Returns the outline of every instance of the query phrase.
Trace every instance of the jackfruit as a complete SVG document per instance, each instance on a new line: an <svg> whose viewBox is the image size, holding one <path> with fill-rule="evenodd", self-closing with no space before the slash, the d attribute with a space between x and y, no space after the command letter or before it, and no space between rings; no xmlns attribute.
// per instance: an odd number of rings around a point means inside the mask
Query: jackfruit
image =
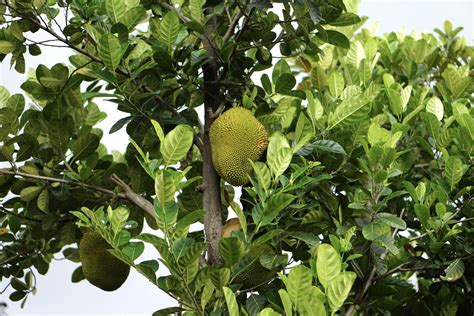
<svg viewBox="0 0 474 316"><path fill-rule="evenodd" d="M98 233L91 231L87 231L83 236L79 244L79 251L84 277L93 285L105 291L113 291L119 288L126 280L130 271L130 266L121 261L106 250L112 248Z"/></svg>
<svg viewBox="0 0 474 316"><path fill-rule="evenodd" d="M226 237L230 237L232 232L237 231L239 231L241 228L240 222L238 218L232 218L228 220L227 220L222 229L222 237L224 238Z"/></svg>
<svg viewBox="0 0 474 316"><path fill-rule="evenodd" d="M246 290L255 288L263 285L271 281L277 275L278 269L269 270L262 266L259 260L260 255L265 254L276 254L276 252L271 245L267 244L263 244L251 249L247 256L254 257L254 261L244 270L234 277L233 284L242 284L240 290Z"/></svg>
<svg viewBox="0 0 474 316"><path fill-rule="evenodd" d="M228 110L218 117L210 127L210 137L212 158L214 167L219 175L226 181L232 185L239 186L247 184L249 181L249 175L252 169L249 159L256 162L261 156L268 144L268 136L264 127L253 115L251 111L241 107L237 107Z"/></svg>

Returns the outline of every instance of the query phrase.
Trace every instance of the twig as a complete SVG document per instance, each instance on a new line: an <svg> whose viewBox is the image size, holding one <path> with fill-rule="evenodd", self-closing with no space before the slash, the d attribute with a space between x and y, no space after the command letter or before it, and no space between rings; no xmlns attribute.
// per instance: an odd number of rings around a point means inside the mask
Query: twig
<svg viewBox="0 0 474 316"><path fill-rule="evenodd" d="M376 271L376 267L374 265L366 278L361 290L359 292L354 301L349 307L344 315L347 316L351 316L353 313L356 307L361 301L364 297L367 291L372 284L373 283ZM379 259L384 260L388 253L388 251L387 251L381 255ZM394 238L398 232L400 230L396 229L395 229L392 234L392 238ZM404 210L403 208L402 210L399 217L402 218L404 213L405 208Z"/></svg>
<svg viewBox="0 0 474 316"><path fill-rule="evenodd" d="M83 187L84 188L101 192L110 195L114 196L116 195L121 198L125 199L127 197L123 194L117 194L110 190L76 181L64 179L50 177L38 175L34 175L21 172L15 171L8 169L0 169L0 174L18 176L25 178L34 179L49 182L56 182Z"/></svg>
<svg viewBox="0 0 474 316"><path fill-rule="evenodd" d="M117 175L113 174L111 177L111 180L120 187L121 187L124 192L125 197L130 201L145 211L151 216L155 219L157 218L154 208L151 202L150 202L132 190L124 181L120 179Z"/></svg>

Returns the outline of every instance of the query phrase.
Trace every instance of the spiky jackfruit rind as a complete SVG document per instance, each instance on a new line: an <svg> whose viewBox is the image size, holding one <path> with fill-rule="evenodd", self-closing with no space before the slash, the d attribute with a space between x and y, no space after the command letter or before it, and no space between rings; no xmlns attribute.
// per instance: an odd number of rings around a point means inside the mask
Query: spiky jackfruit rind
<svg viewBox="0 0 474 316"><path fill-rule="evenodd" d="M121 261L106 250L113 248L97 233L92 231L88 231L83 236L79 244L79 250L83 273L85 278L93 285L105 291L113 291L119 288L126 280L130 271L130 266Z"/></svg>
<svg viewBox="0 0 474 316"><path fill-rule="evenodd" d="M234 277L233 284L241 284L240 290L244 290L253 289L258 287L264 285L272 280L277 274L277 269L273 270L269 270L262 266L260 262L259 257L263 254L276 254L276 251L268 244L263 244L254 248L249 252L247 256L254 258L253 262L244 270Z"/></svg>
<svg viewBox="0 0 474 316"><path fill-rule="evenodd" d="M215 120L210 129L210 134L211 150L214 167L218 173L224 180L233 185L237 186L246 185L249 181L249 175L252 171L252 167L250 161L257 161L261 156L268 144L268 135L264 127L254 116L251 111L241 107L235 107L225 112Z"/></svg>

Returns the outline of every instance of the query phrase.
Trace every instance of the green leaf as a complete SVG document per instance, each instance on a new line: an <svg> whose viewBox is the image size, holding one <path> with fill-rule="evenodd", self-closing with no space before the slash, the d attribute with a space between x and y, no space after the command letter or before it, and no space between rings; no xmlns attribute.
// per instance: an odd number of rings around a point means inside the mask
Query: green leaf
<svg viewBox="0 0 474 316"><path fill-rule="evenodd" d="M74 155L72 161L80 160L86 158L94 152L98 147L100 143L100 140L98 136L92 133L84 134L78 137L78 139L74 143L71 149Z"/></svg>
<svg viewBox="0 0 474 316"><path fill-rule="evenodd" d="M261 226L270 224L281 211L293 202L296 198L296 196L290 194L282 193L271 195L267 203L267 206L263 213L263 217L261 222L259 223Z"/></svg>
<svg viewBox="0 0 474 316"><path fill-rule="evenodd" d="M336 250L332 246L328 244L321 244L317 249L316 268L318 279L325 289L327 289L330 282L340 274L342 261L340 257Z"/></svg>
<svg viewBox="0 0 474 316"><path fill-rule="evenodd" d="M277 312L275 312L272 308L268 307L264 309L256 316L281 316L281 314Z"/></svg>
<svg viewBox="0 0 474 316"><path fill-rule="evenodd" d="M15 43L8 41L4 40L0 40L0 54L8 54L12 53L16 50L17 46Z"/></svg>
<svg viewBox="0 0 474 316"><path fill-rule="evenodd" d="M272 82L275 84L278 80L283 74L291 74L291 69L287 62L286 63L285 59L280 59L274 66L272 73Z"/></svg>
<svg viewBox="0 0 474 316"><path fill-rule="evenodd" d="M169 52L171 52L173 46L177 40L180 29L180 23L179 18L176 12L172 11L168 11L164 16L160 24L159 29L159 39L163 41L163 42L167 47Z"/></svg>
<svg viewBox="0 0 474 316"><path fill-rule="evenodd" d="M324 34L320 32L315 35L325 42L326 42L335 46L341 47L347 49L351 48L350 47L350 42L348 38L343 34L337 31L333 30L325 30Z"/></svg>
<svg viewBox="0 0 474 316"><path fill-rule="evenodd" d="M41 192L38 196L37 203L38 209L45 213L47 213L47 212L49 208L49 191L45 189L46 190L41 191Z"/></svg>
<svg viewBox="0 0 474 316"><path fill-rule="evenodd" d="M181 313L183 310L183 308L179 307L167 307L169 308L164 308L156 311L151 315L154 316L167 316L177 314L175 313L181 314Z"/></svg>
<svg viewBox="0 0 474 316"><path fill-rule="evenodd" d="M31 201L36 198L43 189L43 187L41 186L31 186L23 189L20 193L20 198L24 201L28 202Z"/></svg>
<svg viewBox="0 0 474 316"><path fill-rule="evenodd" d="M343 26L347 26L359 23L361 20L359 16L353 13L349 12L342 12L337 19L328 23L329 25L334 26L340 27Z"/></svg>
<svg viewBox="0 0 474 316"><path fill-rule="evenodd" d="M310 269L302 265L298 265L290 270L286 284L287 291L290 298L297 310L300 306L301 308L308 299L312 283L312 274Z"/></svg>
<svg viewBox="0 0 474 316"><path fill-rule="evenodd" d="M377 239L384 235L386 235L387 231L387 225L379 221L375 222L372 222L365 225L364 226L362 230L363 235L365 239L372 241Z"/></svg>
<svg viewBox="0 0 474 316"><path fill-rule="evenodd" d="M394 228L401 230L405 230L407 226L406 225L405 221L397 216L394 215L389 213L378 213L377 215L382 222Z"/></svg>
<svg viewBox="0 0 474 316"><path fill-rule="evenodd" d="M53 121L48 124L48 135L53 146L56 147L58 154L62 155L66 153L67 149L68 142L70 135L70 131L69 129L71 126L66 125L72 123L72 120L66 120L66 121L57 119Z"/></svg>
<svg viewBox="0 0 474 316"><path fill-rule="evenodd" d="M129 211L126 207L122 206L120 206L116 208L112 210L113 209L109 207L108 212L112 213L111 214L111 218L110 220L113 232L116 234L123 228L129 217Z"/></svg>
<svg viewBox="0 0 474 316"><path fill-rule="evenodd" d="M7 102L6 103L6 107L12 109L14 113L18 116L20 116L23 112L25 105L25 99L23 95L21 94L15 94L10 97L9 97ZM1 106L1 99L0 101L0 108ZM0 92L1 94L1 89Z"/></svg>
<svg viewBox="0 0 474 316"><path fill-rule="evenodd" d="M463 276L465 269L464 262L460 259L456 259L444 270L446 275L441 277L444 281L453 282L459 279Z"/></svg>
<svg viewBox="0 0 474 316"><path fill-rule="evenodd" d="M347 298L354 282L357 276L354 272L347 271L343 272L331 281L327 290L327 299L330 307L333 312L338 311L342 306Z"/></svg>
<svg viewBox="0 0 474 316"><path fill-rule="evenodd" d="M449 185L451 190L453 190L458 182L460 181L464 173L462 160L459 157L455 156L451 156L446 160L445 171L444 176L445 174L445 178Z"/></svg>
<svg viewBox="0 0 474 316"><path fill-rule="evenodd" d="M121 59L122 55L122 49L118 38L112 34L108 33L101 36L98 45L98 49L99 55L102 60L106 66L110 69L114 71L120 64Z"/></svg>
<svg viewBox="0 0 474 316"><path fill-rule="evenodd" d="M205 2L205 0L190 0L189 3L189 8L191 13L191 17L195 20L200 23L202 23L203 19L203 12L202 8Z"/></svg>
<svg viewBox="0 0 474 316"><path fill-rule="evenodd" d="M265 191L269 189L270 188L271 180L271 174L269 169L265 163L259 161L255 162L251 161L255 176L256 176L259 184L261 188Z"/></svg>
<svg viewBox="0 0 474 316"><path fill-rule="evenodd" d="M122 248L122 253L124 254L133 261L136 259L143 253L144 249L144 243L142 242L133 242L128 244Z"/></svg>
<svg viewBox="0 0 474 316"><path fill-rule="evenodd" d="M277 80L275 84L275 92L278 93L288 94L295 85L296 84L296 80L294 76L292 74L288 73L283 73Z"/></svg>
<svg viewBox="0 0 474 316"><path fill-rule="evenodd" d="M273 270L273 269L286 266L288 262L288 255L286 254L281 255L271 254L262 254L259 258L260 264L264 267L269 270Z"/></svg>
<svg viewBox="0 0 474 316"><path fill-rule="evenodd" d="M217 289L221 289L226 285L228 284L230 280L231 272L229 268L221 268L213 267L210 274L210 277L213 284Z"/></svg>
<svg viewBox="0 0 474 316"><path fill-rule="evenodd" d="M293 150L290 148L281 148L281 149L277 151L275 155L273 155L267 154L267 158L268 164L273 175L276 180L280 175L282 175L283 174L290 164L292 159L293 154Z"/></svg>
<svg viewBox="0 0 474 316"><path fill-rule="evenodd" d="M179 238L173 242L172 249L174 255L178 260L183 256L186 254L189 249L194 243L194 239L190 238Z"/></svg>
<svg viewBox="0 0 474 316"><path fill-rule="evenodd" d="M443 104L439 98L437 97L433 97L429 99L426 106L426 111L435 115L439 122L440 121L443 119L444 113L444 109Z"/></svg>
<svg viewBox="0 0 474 316"><path fill-rule="evenodd" d="M415 204L414 207L415 213L417 217L420 221L425 227L428 225L428 220L430 217L430 212L428 206L420 204Z"/></svg>
<svg viewBox="0 0 474 316"><path fill-rule="evenodd" d="M245 249L245 245L239 238L235 237L227 237L221 239L219 243L219 249L223 259L225 260L227 264L232 265L236 263L240 259L243 254Z"/></svg>
<svg viewBox="0 0 474 316"><path fill-rule="evenodd" d="M341 94L344 89L345 85L345 81L343 75L338 71L333 71L327 80L329 89L329 91L333 97L337 97Z"/></svg>
<svg viewBox="0 0 474 316"><path fill-rule="evenodd" d="M293 316L293 305L289 296L288 292L283 289L280 289L278 292L284 308L285 314L285 315L289 316Z"/></svg>
<svg viewBox="0 0 474 316"><path fill-rule="evenodd" d="M106 0L105 6L107 14L111 19L114 23L116 23L120 21L123 16L124 16L126 7L124 1L125 0Z"/></svg>
<svg viewBox="0 0 474 316"><path fill-rule="evenodd" d="M336 142L331 140L317 140L312 143L313 146L316 151L328 152L333 153L345 155L347 154L342 146Z"/></svg>
<svg viewBox="0 0 474 316"><path fill-rule="evenodd" d="M121 22L126 26L129 31L133 30L145 17L146 19L146 11L143 7L139 6L138 7L134 7L126 11L124 15L121 19Z"/></svg>
<svg viewBox="0 0 474 316"><path fill-rule="evenodd" d="M191 147L193 142L194 132L192 128L188 125L181 124L177 126L165 136L164 141L160 149L163 156L165 165L169 166L176 163L185 158L188 152Z"/></svg>
<svg viewBox="0 0 474 316"><path fill-rule="evenodd" d="M357 95L356 96L343 100L338 106L334 112L329 113L328 120L328 130L332 129L342 123L346 124L350 124L362 118L369 112L370 108L369 104L370 100L366 96Z"/></svg>

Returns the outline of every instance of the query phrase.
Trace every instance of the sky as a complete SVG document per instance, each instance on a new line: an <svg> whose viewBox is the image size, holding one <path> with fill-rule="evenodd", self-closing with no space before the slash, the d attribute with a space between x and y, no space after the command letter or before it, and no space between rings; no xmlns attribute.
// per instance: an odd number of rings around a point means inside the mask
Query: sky
<svg viewBox="0 0 474 316"><path fill-rule="evenodd" d="M37 315L103 315L112 314L116 316L150 315L156 310L170 306L175 306L174 301L136 272L132 270L127 282L115 292L105 292L98 289L84 281L74 284L70 282L71 274L78 265L66 260L56 260L51 263L47 276L39 276L37 283L38 290L36 295L30 297L23 310L18 304L8 301L9 289L0 297L0 301L7 301L9 306L6 310L9 316L26 315L32 316ZM421 32L428 32L436 28L442 28L445 20L450 20L454 27L463 26L464 30L462 34L466 37L469 44L473 45L474 23L474 1L446 0L442 1L396 0L362 0L359 14L370 18L366 26L378 23L378 34L405 29L405 34L415 30ZM99 125L105 132L102 142L111 150L115 149L122 150L126 144L123 140L128 138L123 130L111 135L106 134L112 124L125 115L117 111L114 105L108 102L99 103L101 110L108 113L108 118ZM56 63L61 62L67 63L68 50L64 50L59 52L54 49L43 49L44 53L38 57L27 56L26 63L28 67L35 68L38 64L42 63L50 67ZM4 62L0 64L0 85L7 87L12 94L21 92L20 85L25 81L26 77L9 69L9 65ZM147 249L140 260L156 259L157 253L152 249ZM161 265L158 275L165 275L166 271ZM0 285L0 292L7 284L4 280Z"/></svg>

